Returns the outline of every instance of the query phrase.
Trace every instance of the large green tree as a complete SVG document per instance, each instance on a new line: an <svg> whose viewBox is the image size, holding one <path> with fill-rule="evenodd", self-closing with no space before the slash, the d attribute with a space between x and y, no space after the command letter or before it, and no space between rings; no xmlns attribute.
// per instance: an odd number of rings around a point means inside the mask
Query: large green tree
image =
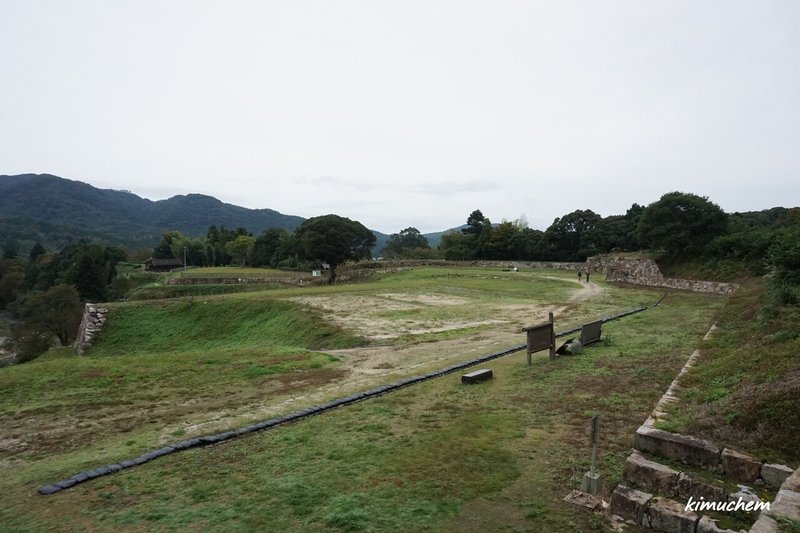
<svg viewBox="0 0 800 533"><path fill-rule="evenodd" d="M233 240L226 243L225 247L225 251L231 256L238 259L240 266L244 267L248 258L251 256L256 240L254 237L246 235L239 235Z"/></svg>
<svg viewBox="0 0 800 533"><path fill-rule="evenodd" d="M603 218L589 209L574 211L554 220L553 224L545 231L544 237L552 259L563 261L584 261L588 255L596 253L597 249L588 238Z"/></svg>
<svg viewBox="0 0 800 533"><path fill-rule="evenodd" d="M67 345L73 341L82 317L82 309L79 294L74 286L60 283L44 292L34 292L27 297L23 305L22 314L26 327L40 334L45 334L57 337L61 345Z"/></svg>
<svg viewBox="0 0 800 533"><path fill-rule="evenodd" d="M308 219L299 227L296 234L297 238L298 253L303 259L320 261L328 263L330 267L330 275L329 282L334 283L336 274L335 268L347 260L357 260L370 257L370 252L376 241L375 235L360 222L336 215L330 214Z"/></svg>
<svg viewBox="0 0 800 533"><path fill-rule="evenodd" d="M418 256L418 250L429 250L430 248L427 238L415 227L408 227L397 233L391 235L386 245L381 251L381 255L388 258L410 258Z"/></svg>
<svg viewBox="0 0 800 533"><path fill-rule="evenodd" d="M289 237L289 233L286 229L274 227L266 230L256 239L252 257L253 266L270 266L274 267L285 258L282 253Z"/></svg>
<svg viewBox="0 0 800 533"><path fill-rule="evenodd" d="M649 205L642 214L637 227L642 242L653 248L663 249L670 257L699 255L714 238L725 233L728 226L728 215L718 206L707 199L690 193L672 192L663 195L658 201Z"/></svg>

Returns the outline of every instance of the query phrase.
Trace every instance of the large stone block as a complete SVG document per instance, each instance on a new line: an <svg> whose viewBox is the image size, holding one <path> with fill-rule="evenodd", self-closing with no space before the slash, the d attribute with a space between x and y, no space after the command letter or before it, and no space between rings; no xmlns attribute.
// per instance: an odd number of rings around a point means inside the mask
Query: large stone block
<svg viewBox="0 0 800 533"><path fill-rule="evenodd" d="M776 496L775 500L771 505L769 511L764 511L769 515L773 517L785 517L796 521L800 521L800 493L788 490L780 490Z"/></svg>
<svg viewBox="0 0 800 533"><path fill-rule="evenodd" d="M761 477L768 486L775 489L779 489L784 482L792 475L793 470L787 466L779 464L774 464L766 463L762 465L761 472Z"/></svg>
<svg viewBox="0 0 800 533"><path fill-rule="evenodd" d="M727 492L721 487L715 486L701 481L686 473L681 473L678 479L677 486L677 495L681 498L687 500L691 497L695 500L703 498L707 501L725 501L727 498Z"/></svg>
<svg viewBox="0 0 800 533"><path fill-rule="evenodd" d="M782 489L800 492L800 468L798 468L786 479L780 488Z"/></svg>
<svg viewBox="0 0 800 533"><path fill-rule="evenodd" d="M610 505L610 513L618 515L624 519L633 521L637 524L640 524L645 513L648 503L652 500L653 495L619 484L612 494Z"/></svg>
<svg viewBox="0 0 800 533"><path fill-rule="evenodd" d="M695 533L696 527L699 520L699 515L691 511L686 511L684 505L675 501L664 498L656 498L649 505L641 523L642 527L648 527L655 530L660 531L680 533Z"/></svg>
<svg viewBox="0 0 800 533"><path fill-rule="evenodd" d="M758 519L750 529L748 533L780 533L780 528L778 522L771 518L765 514L761 514Z"/></svg>
<svg viewBox="0 0 800 533"><path fill-rule="evenodd" d="M627 458L623 471L623 480L637 488L646 489L652 493L667 496L674 496L676 492L678 480L680 473L668 467L647 459L638 453L634 452Z"/></svg>
<svg viewBox="0 0 800 533"><path fill-rule="evenodd" d="M729 479L746 483L752 483L758 478L761 472L762 463L748 455L737 452L727 448L722 451L721 460L725 475Z"/></svg>
<svg viewBox="0 0 800 533"><path fill-rule="evenodd" d="M654 454L695 466L715 470L719 468L719 462L720 450L708 441L689 436L668 432L645 426L640 426L635 434L634 447L638 450Z"/></svg>

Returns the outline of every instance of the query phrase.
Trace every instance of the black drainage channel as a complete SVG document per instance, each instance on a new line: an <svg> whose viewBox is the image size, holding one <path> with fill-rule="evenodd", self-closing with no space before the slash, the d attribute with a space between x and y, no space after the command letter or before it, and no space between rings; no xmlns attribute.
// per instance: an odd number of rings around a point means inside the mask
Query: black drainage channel
<svg viewBox="0 0 800 533"><path fill-rule="evenodd" d="M526 349L527 345L523 343L501 351L496 352L425 374L405 378L390 384L379 386L369 390L357 393L283 416L273 418L252 424L241 428L203 437L192 438L145 453L131 460L125 460L76 474L69 478L50 485L43 486L38 489L39 494L49 495L87 481L125 469L144 464L162 456L171 454L182 450L214 444L247 434L285 424L351 404L458 371ZM660 304L663 297L650 307L640 307L601 319L605 323L650 309ZM581 326L564 331L556 332L555 337L561 337L580 331Z"/></svg>

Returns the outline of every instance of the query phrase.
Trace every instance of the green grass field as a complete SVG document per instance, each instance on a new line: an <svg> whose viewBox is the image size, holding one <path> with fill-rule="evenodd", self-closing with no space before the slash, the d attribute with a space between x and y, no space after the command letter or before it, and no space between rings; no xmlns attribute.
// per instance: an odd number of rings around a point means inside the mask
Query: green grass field
<svg viewBox="0 0 800 533"><path fill-rule="evenodd" d="M262 419L406 375L441 366L524 341L515 321L520 307L558 306L556 330L657 300L659 291L597 285L604 290L584 300L576 299L572 272L545 271L510 273L492 269L425 269L405 270L359 284L275 290L170 301L115 304L109 324L91 355L79 358L57 350L30 364L0 370L0 424L3 428L0 524L12 531L60 529L345 531L422 530L479 531L504 529L537 531L604 530L605 523L590 512L560 502L589 465L587 430L592 413L601 414L601 471L609 488L618 481L633 435L708 328L725 298L674 292L658 308L604 325L604 341L575 356L551 361L542 353L527 368L524 352L491 362L495 380L465 387L454 374L297 423L211 447L183 452L43 498L35 489L83 470L125 459L165 443ZM364 333L376 320L466 323L493 312L509 320L435 333L407 333L388 342L371 340ZM374 350L388 363L358 374L353 369ZM310 305L322 298L326 302L348 302L348 306L329 310ZM430 357L406 366L394 357ZM385 301L396 307L384 310L374 304ZM434 294L446 306L428 300ZM353 319L357 329L342 327Z"/></svg>

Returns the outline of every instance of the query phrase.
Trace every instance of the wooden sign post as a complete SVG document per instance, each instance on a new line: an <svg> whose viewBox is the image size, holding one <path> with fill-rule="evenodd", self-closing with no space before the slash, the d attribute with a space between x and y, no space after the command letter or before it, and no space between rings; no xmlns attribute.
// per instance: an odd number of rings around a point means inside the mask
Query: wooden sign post
<svg viewBox="0 0 800 533"><path fill-rule="evenodd" d="M550 311L548 322L521 328L527 333L527 363L529 367L532 363L532 353L546 349L550 349L550 360L555 359L555 336L553 327L554 323L553 313Z"/></svg>

